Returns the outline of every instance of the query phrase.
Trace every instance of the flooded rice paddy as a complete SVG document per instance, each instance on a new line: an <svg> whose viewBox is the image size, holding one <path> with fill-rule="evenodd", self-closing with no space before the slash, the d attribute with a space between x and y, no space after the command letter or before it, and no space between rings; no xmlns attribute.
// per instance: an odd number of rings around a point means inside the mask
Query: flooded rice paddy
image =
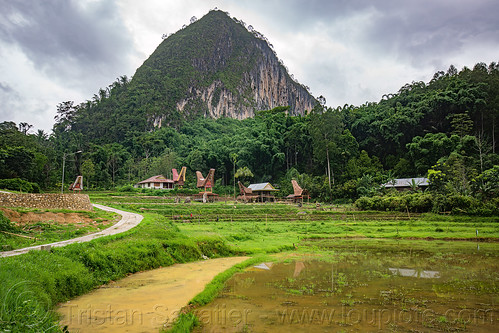
<svg viewBox="0 0 499 333"><path fill-rule="evenodd" d="M292 255L277 262L267 262L253 267L229 280L222 294L209 305L196 309L201 325L194 332L372 332L381 331L404 332L427 332L431 331L452 332L491 332L499 330L499 267L498 254L493 245L458 242L407 242L403 244L391 241L376 245L366 243L340 250L332 250L328 241L313 245L315 249L306 254Z"/></svg>
<svg viewBox="0 0 499 333"><path fill-rule="evenodd" d="M304 241L295 253L278 254L269 261L251 267L228 280L222 293L210 304L194 309L200 324L194 332L434 332L493 332L499 329L499 251L496 243L487 243L432 241L360 240L325 240ZM133 275L64 304L57 310L63 317L61 324L68 325L69 331L90 332L157 332L166 324L170 324L182 306L186 305L218 273L243 260L245 258L225 258L163 268Z"/></svg>

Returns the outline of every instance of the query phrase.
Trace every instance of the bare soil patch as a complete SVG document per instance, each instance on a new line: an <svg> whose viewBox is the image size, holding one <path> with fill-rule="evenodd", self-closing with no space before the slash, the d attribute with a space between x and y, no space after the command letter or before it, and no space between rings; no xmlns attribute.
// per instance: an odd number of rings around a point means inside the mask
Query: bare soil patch
<svg viewBox="0 0 499 333"><path fill-rule="evenodd" d="M59 224L65 225L72 224L77 224L80 226L96 226L98 222L83 213L70 213L38 212L18 212L18 211L2 207L0 209L3 213L10 221L15 222L17 226L22 227L30 224L34 224L39 222ZM101 224L106 225L112 223L112 221L102 221Z"/></svg>

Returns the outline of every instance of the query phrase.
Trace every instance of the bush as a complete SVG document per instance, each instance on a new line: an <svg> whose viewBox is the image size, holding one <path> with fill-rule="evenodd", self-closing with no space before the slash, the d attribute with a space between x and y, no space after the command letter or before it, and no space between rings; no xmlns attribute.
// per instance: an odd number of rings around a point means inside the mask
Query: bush
<svg viewBox="0 0 499 333"><path fill-rule="evenodd" d="M432 210L433 204L432 196L431 194L421 193L415 193L409 196L408 197L408 203L407 201L408 210L414 212L428 212Z"/></svg>
<svg viewBox="0 0 499 333"><path fill-rule="evenodd" d="M373 202L373 198L363 197L361 197L355 201L355 205L358 209L363 210L374 210L372 203Z"/></svg>
<svg viewBox="0 0 499 333"><path fill-rule="evenodd" d="M218 185L214 187L213 191L216 193L220 195L227 195L232 196L234 193L234 186L229 186L231 185L225 186ZM236 195L239 195L239 188L237 184L236 184L235 188L236 192Z"/></svg>
<svg viewBox="0 0 499 333"><path fill-rule="evenodd" d="M447 198L447 210L449 210L455 212L466 212L470 210L470 208L479 206L477 200L472 197L463 195L453 195L448 197Z"/></svg>
<svg viewBox="0 0 499 333"><path fill-rule="evenodd" d="M176 188L167 192L173 195L179 194L190 195L196 194L200 192L200 189L181 188ZM214 192L218 194L220 194L215 188Z"/></svg>
<svg viewBox="0 0 499 333"><path fill-rule="evenodd" d="M406 193L398 195L366 197L361 197L355 202L355 206L361 210L398 211L407 211L420 213L433 211L434 213L449 212L456 214L466 214L487 216L499 214L499 198L494 198L487 202L480 201L474 197L456 194L449 196L441 194L434 194L417 192L415 193Z"/></svg>
<svg viewBox="0 0 499 333"><path fill-rule="evenodd" d="M131 185L126 185L122 187L117 189L119 193L120 192L135 192L138 190Z"/></svg>
<svg viewBox="0 0 499 333"><path fill-rule="evenodd" d="M473 207L471 208L469 213L474 214L472 215L487 216L499 215L499 198L494 198L489 201L484 203L478 207Z"/></svg>
<svg viewBox="0 0 499 333"><path fill-rule="evenodd" d="M167 196L169 192L168 190L164 190L156 189L151 191L151 195L156 196Z"/></svg>
<svg viewBox="0 0 499 333"><path fill-rule="evenodd" d="M14 232L16 231L16 227L12 224L10 220L4 216L2 211L0 211L0 231Z"/></svg>
<svg viewBox="0 0 499 333"><path fill-rule="evenodd" d="M0 188L16 191L20 191L30 193L40 193L41 191L40 186L36 183L29 182L25 180L18 178L13 178L11 179L0 179Z"/></svg>

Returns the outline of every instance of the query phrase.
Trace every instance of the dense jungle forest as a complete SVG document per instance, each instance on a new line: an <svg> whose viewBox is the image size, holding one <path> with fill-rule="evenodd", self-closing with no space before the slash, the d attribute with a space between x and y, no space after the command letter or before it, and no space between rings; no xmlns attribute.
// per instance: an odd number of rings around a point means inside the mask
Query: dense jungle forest
<svg viewBox="0 0 499 333"><path fill-rule="evenodd" d="M63 164L65 164L65 184L69 184L79 174L83 175L85 189L125 188L151 176L161 174L171 178L171 169L187 166L187 188L195 188L195 170L204 173L215 167L216 191L232 195L233 182L270 182L280 189L281 196L291 193L290 179L295 178L310 191L313 198L322 201L351 201L363 196L374 196L381 193L380 185L394 178L413 177L430 177L430 192L488 200L499 195L499 157L497 150L499 107L499 63L478 63L471 69L465 67L459 71L452 65L447 72L437 72L429 83L413 82L404 86L396 93L384 95L379 102L367 102L361 106L346 105L333 108L326 106L325 98L319 97L317 105L302 116L289 116L285 106L259 111L255 117L242 120L227 118L214 119L201 117L187 121L178 120L175 126L156 127L138 132L136 122L145 123L147 119L135 119L124 113L120 118L121 97L128 88L131 80L123 76L106 89L100 89L94 99L78 105L71 100L58 104L53 132L49 134L39 129L35 134L28 123L17 124L6 121L0 124L0 187L31 192L60 190ZM118 115L116 119L104 116L107 109Z"/></svg>

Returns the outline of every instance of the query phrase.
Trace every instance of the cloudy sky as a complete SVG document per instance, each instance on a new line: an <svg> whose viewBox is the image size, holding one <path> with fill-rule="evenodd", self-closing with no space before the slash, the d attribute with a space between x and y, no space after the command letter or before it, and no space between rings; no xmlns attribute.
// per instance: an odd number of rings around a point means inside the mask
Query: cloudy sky
<svg viewBox="0 0 499 333"><path fill-rule="evenodd" d="M499 0L219 0L0 0L0 121L27 122L50 133L57 103L70 100L80 103L90 99L102 87L106 87L122 75L133 76L135 71L160 43L162 34L176 32L194 16L199 18L216 7L243 21L265 35L273 45L278 55L299 82L309 86L314 96L326 96L328 107L349 104L359 105L369 101L379 101L383 94L397 92L404 84L421 80L427 83L436 71L445 70L452 64L458 68L473 67L476 62L499 62Z"/></svg>

